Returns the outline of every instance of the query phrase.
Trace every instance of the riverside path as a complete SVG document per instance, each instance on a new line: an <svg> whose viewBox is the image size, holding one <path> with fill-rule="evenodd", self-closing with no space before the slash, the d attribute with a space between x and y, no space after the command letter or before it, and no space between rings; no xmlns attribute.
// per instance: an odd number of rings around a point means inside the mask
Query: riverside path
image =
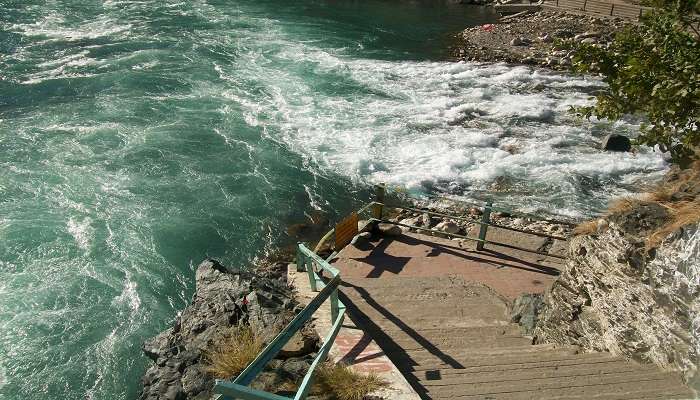
<svg viewBox="0 0 700 400"><path fill-rule="evenodd" d="M479 252L471 242L461 242L413 233L405 233L394 237L377 237L361 245L347 245L332 262L342 275L341 300L347 306L352 323L366 331L381 349L379 356L390 359L420 398L429 399L680 399L693 398L692 393L683 383L679 374L660 370L652 365L643 365L604 353L585 353L573 346L533 344L531 339L522 335L519 326L510 322L508 304L522 293L541 293L554 281L563 261L546 255L516 250L491 244ZM519 247L538 248L540 238L492 229L488 233ZM548 251L562 253L563 247L554 246ZM356 354L364 354L361 348L350 351ZM353 358L345 358L352 365Z"/></svg>

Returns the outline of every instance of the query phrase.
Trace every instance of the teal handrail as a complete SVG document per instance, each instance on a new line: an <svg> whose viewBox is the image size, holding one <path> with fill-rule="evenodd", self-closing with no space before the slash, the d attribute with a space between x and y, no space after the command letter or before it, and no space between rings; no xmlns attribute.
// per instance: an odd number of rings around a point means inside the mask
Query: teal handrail
<svg viewBox="0 0 700 400"><path fill-rule="evenodd" d="M217 380L214 387L214 392L223 395L223 399L264 400L302 400L306 398L310 389L314 375L319 364L324 361L342 325L345 315L345 307L338 299L337 289L341 281L339 271L317 255L300 243L297 247L297 268L308 272L311 287L314 292L321 289L314 299L298 314L232 382L224 380ZM330 297L332 328L326 336L324 342L311 365L294 397L290 398L263 391L253 389L248 386L293 336L296 332L300 330L322 304ZM332 276L329 281L324 283L315 270L318 266L319 272L326 271Z"/></svg>

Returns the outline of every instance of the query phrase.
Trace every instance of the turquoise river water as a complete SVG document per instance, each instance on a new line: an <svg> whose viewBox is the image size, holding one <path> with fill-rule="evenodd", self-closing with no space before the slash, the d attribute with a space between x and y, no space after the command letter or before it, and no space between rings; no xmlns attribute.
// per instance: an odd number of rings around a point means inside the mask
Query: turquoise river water
<svg viewBox="0 0 700 400"><path fill-rule="evenodd" d="M601 208L610 197L635 191L642 180L659 177L666 167L657 153L611 154L596 150L601 137L612 130L635 135L636 121L614 123L577 121L567 111L570 105L584 104L601 83L595 79L555 74L525 67L445 61L452 34L466 27L495 20L487 9L438 1L340 0L136 0L0 0L0 399L135 399L148 360L139 352L143 340L168 326L193 293L194 266L208 255L232 265L242 265L289 240L285 228L323 210L333 221L368 198L371 183L384 182L419 196L441 194L474 199L492 198L504 206L581 218Z"/></svg>

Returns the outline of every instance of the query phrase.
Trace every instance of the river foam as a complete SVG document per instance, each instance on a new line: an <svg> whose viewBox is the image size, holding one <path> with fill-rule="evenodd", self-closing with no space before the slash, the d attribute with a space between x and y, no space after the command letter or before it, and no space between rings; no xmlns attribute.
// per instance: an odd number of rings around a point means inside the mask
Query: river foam
<svg viewBox="0 0 700 400"><path fill-rule="evenodd" d="M599 150L602 137L612 131L635 137L640 125L634 120L615 122L579 120L570 113L570 107L591 104L590 96L604 85L598 79L554 73L522 66L469 63L386 61L349 58L342 54L298 43L261 57L259 52L245 54L239 62L229 66L217 65L216 69L222 79L232 82L234 74L255 77L256 91L235 95L250 126L266 126L274 139L309 157L314 163L359 182L387 183L418 195L446 194L467 199L493 199L511 207L583 218L602 208L609 198L634 190L637 183L659 176L666 167L659 154L644 148L635 153L612 153ZM284 65L283 72L273 66Z"/></svg>
<svg viewBox="0 0 700 400"><path fill-rule="evenodd" d="M602 136L611 131L637 135L637 122L576 121L568 112L568 106L587 104L589 95L603 85L598 79L567 76L525 67L436 61L448 44L447 33L494 18L487 9L431 0L405 2L400 8L384 0L355 2L278 0L108 1L76 5L69 2L17 3L0 2L0 199L0 397L4 399L136 399L146 361L140 350L142 341L169 326L193 293L194 265L209 255L231 266L243 266L278 245L295 242L284 228L322 215L336 221L369 199L372 183L385 182L420 196L451 196L462 199L490 199L523 211L542 211L574 217L589 216L615 195L631 194L662 173L665 167L659 155L646 148L635 154L609 154L596 149Z"/></svg>

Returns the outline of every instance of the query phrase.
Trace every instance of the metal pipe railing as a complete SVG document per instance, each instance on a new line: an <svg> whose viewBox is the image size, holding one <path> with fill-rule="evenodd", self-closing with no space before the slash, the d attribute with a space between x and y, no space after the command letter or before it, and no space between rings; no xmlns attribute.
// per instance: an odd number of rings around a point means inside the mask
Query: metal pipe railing
<svg viewBox="0 0 700 400"><path fill-rule="evenodd" d="M311 289L315 291L321 290L265 348L232 382L223 380L216 380L214 392L223 395L224 400L234 399L255 400L302 400L307 397L316 369L326 358L344 320L345 314L345 305L338 300L338 287L341 281L340 272L299 242L297 246L297 263L308 272ZM284 346L310 319L316 311L328 298L330 301L332 326L296 393L294 398L290 398L263 391L253 389L248 386L263 370L266 365L275 357ZM325 283L316 272L316 266L322 271L328 272L332 277Z"/></svg>

